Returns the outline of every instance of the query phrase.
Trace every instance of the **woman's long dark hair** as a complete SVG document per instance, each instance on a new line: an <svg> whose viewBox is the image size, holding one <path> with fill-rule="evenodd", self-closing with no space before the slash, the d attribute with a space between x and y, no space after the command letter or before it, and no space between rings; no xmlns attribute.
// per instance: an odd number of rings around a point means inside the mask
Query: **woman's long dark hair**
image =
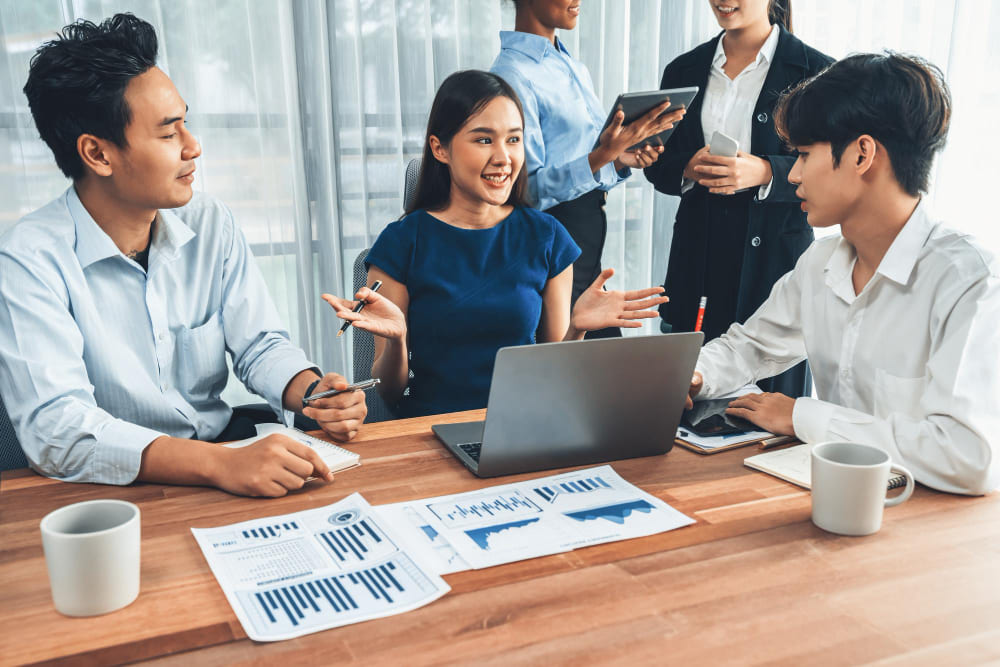
<svg viewBox="0 0 1000 667"><path fill-rule="evenodd" d="M788 33L792 33L792 17L791 0L769 0L768 7L768 15L770 23L782 25Z"/></svg>
<svg viewBox="0 0 1000 667"><path fill-rule="evenodd" d="M429 140L432 135L437 137L443 146L447 147L458 132L472 116L480 112L489 102L498 97L507 97L515 103L523 125L524 117L520 101L515 91L501 77L489 72L478 70L466 70L454 73L445 79L436 93L429 116L417 192L412 205L406 210L405 215L421 209L434 211L445 208L450 201L451 181L449 167L435 158L431 150ZM529 206L527 199L527 178L523 163L506 204L518 206Z"/></svg>

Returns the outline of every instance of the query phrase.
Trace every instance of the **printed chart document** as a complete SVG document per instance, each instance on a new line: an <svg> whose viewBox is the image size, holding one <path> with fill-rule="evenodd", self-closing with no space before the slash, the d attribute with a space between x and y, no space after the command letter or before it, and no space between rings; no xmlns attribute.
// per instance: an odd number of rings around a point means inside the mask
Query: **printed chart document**
<svg viewBox="0 0 1000 667"><path fill-rule="evenodd" d="M390 524L409 537L408 543L430 567L436 567L438 573L456 572L470 567L476 569L567 551L580 547L660 533L694 523L691 519L657 498L626 482L608 465L470 492L384 506L375 508ZM401 523L410 523L410 529L402 528Z"/></svg>
<svg viewBox="0 0 1000 667"><path fill-rule="evenodd" d="M207 529L191 528L194 535L218 581L248 636L255 641L275 641L293 638L321 630L404 612L426 605L451 589L436 573L429 571L402 548L398 539L360 494L355 493L339 502L320 508Z"/></svg>

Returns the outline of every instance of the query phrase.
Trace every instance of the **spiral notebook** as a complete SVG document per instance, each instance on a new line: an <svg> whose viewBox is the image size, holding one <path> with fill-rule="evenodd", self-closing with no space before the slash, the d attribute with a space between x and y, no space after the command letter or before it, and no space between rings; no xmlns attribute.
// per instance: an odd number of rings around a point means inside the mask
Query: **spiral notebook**
<svg viewBox="0 0 1000 667"><path fill-rule="evenodd" d="M744 465L748 467L774 476L807 489L811 489L811 445L804 444L752 456L744 460ZM900 474L889 478L887 489L895 489L906 485L906 478Z"/></svg>
<svg viewBox="0 0 1000 667"><path fill-rule="evenodd" d="M315 450L329 467L331 472L336 472L355 467L360 465L360 454L346 450L331 443L309 435L297 429L277 424L261 424L257 426L258 435L254 437L243 440L227 443L223 446L231 448L238 448L247 446L272 434L281 434L307 445Z"/></svg>

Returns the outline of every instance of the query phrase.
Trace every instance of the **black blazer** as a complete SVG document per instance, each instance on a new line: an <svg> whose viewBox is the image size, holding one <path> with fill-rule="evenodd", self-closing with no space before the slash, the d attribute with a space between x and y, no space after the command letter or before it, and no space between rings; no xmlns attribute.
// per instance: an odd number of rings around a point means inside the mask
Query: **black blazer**
<svg viewBox="0 0 1000 667"><path fill-rule="evenodd" d="M775 54L753 113L750 153L769 160L773 176L773 186L766 200L746 198L745 214L748 218L746 238L733 240L743 245L743 261L738 290L736 320L742 323L764 302L775 282L794 267L795 261L814 239L787 176L796 158L777 136L772 117L775 105L782 92L825 68L834 61L781 28ZM706 188L697 184L682 196L674 227L665 286L670 302L661 306L660 315L678 331L692 330L704 281L712 278L704 275L704 230L709 198L725 196L710 194ZM677 58L665 67L661 83L662 89L699 85L700 90L668 141L659 160L643 172L659 192L680 196L683 171L695 152L706 145L700 116L713 56L721 34Z"/></svg>

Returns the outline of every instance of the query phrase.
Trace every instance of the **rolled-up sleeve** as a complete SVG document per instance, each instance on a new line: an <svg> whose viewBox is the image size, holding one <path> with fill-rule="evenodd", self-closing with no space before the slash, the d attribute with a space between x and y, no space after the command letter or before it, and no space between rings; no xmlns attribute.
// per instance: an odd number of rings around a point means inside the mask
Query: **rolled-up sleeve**
<svg viewBox="0 0 1000 667"><path fill-rule="evenodd" d="M230 215L225 223L231 228L230 245L224 261L222 316L227 346L232 353L234 374L247 388L263 397L286 425L291 425L295 413L283 409L282 401L284 390L291 379L304 370L317 368L306 357L302 349L291 342L289 333L283 326L262 275L254 259L246 238L234 223Z"/></svg>
<svg viewBox="0 0 1000 667"><path fill-rule="evenodd" d="M29 266L6 254L0 254L0 365L0 384L7 410L25 455L32 467L44 475L66 481L125 485L137 478L145 447L164 433L115 418L97 405L84 361L84 339L69 309L68 297L53 286L61 284L58 272L41 264Z"/></svg>

